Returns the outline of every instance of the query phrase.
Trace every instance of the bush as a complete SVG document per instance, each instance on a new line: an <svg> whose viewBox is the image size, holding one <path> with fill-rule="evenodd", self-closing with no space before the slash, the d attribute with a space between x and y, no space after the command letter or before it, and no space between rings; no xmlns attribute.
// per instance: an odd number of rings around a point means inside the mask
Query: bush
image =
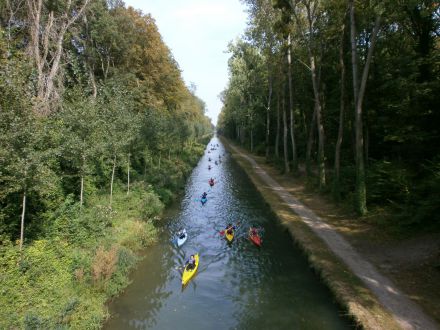
<svg viewBox="0 0 440 330"><path fill-rule="evenodd" d="M112 225L112 211L106 204L105 206L98 204L81 209L79 203L74 201L72 195L69 195L53 215L51 225L48 230L51 237L56 237L64 239L71 243L79 243L83 245L92 237L95 239L104 236L107 228Z"/></svg>
<svg viewBox="0 0 440 330"><path fill-rule="evenodd" d="M168 205L173 201L174 197L173 193L168 189L164 188L157 188L156 191L159 196L160 196L160 200L161 200L163 204Z"/></svg>
<svg viewBox="0 0 440 330"><path fill-rule="evenodd" d="M410 184L411 186L409 171L399 164L390 162L385 160L379 161L372 161L368 168L367 175L367 182L368 186L367 193L367 198L368 202L376 204L401 203L405 203L408 201L410 190Z"/></svg>
<svg viewBox="0 0 440 330"><path fill-rule="evenodd" d="M157 216L163 211L164 205L159 198L155 193L151 191L146 191L148 192L144 192L141 196L142 202L141 211L142 219L144 220L148 220L153 218Z"/></svg>
<svg viewBox="0 0 440 330"><path fill-rule="evenodd" d="M434 227L439 228L440 224L438 220L440 212L440 160L438 159L421 166L423 170L420 174L419 180L411 185L412 188L409 194L407 202L402 209L400 220L403 225L410 226L425 224L424 228L429 231Z"/></svg>

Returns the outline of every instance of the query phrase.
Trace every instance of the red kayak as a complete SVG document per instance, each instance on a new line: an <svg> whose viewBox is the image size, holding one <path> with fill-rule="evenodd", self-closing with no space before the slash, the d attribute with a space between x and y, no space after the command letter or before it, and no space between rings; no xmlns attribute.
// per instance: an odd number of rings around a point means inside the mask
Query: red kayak
<svg viewBox="0 0 440 330"><path fill-rule="evenodd" d="M254 243L256 246L261 247L262 241L260 236L259 236L257 231L251 231L250 229L249 233L249 237L250 241Z"/></svg>

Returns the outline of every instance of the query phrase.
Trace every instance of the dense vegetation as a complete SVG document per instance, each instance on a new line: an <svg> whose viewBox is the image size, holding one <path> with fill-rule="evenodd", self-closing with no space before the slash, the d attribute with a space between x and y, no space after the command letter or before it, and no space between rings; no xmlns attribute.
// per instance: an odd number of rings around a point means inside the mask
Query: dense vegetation
<svg viewBox="0 0 440 330"><path fill-rule="evenodd" d="M186 177L201 154L212 130L203 102L195 95L195 88L185 87L178 65L163 42L152 17L125 6L121 1L91 0L34 0L18 1L0 0L0 328L42 328L47 329L71 327L81 329L98 328L106 315L104 302L126 285L128 269L137 261L136 252L153 241L156 234L155 225L164 207L182 187Z"/></svg>
<svg viewBox="0 0 440 330"><path fill-rule="evenodd" d="M222 95L224 106L219 119L219 129L222 133L279 164L285 172L306 176L308 181L324 192L329 192L338 201L343 201L363 216L370 210L385 210L382 219L396 228L412 230L418 228L431 229L439 224L440 200L440 112L438 108L438 96L440 92L440 10L438 1L426 0L380 1L336 0L244 0L248 7L249 23L245 35L230 45L231 56L229 61L230 77L228 86Z"/></svg>

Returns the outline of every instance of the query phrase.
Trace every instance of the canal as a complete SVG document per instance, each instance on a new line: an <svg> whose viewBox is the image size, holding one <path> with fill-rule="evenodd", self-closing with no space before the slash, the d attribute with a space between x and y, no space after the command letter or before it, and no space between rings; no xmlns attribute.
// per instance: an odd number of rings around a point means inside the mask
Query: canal
<svg viewBox="0 0 440 330"><path fill-rule="evenodd" d="M183 199L168 211L162 223L159 243L151 247L145 252L145 257L131 275L132 284L119 296L110 303L109 310L112 316L104 325L104 329L233 329L351 329L350 322L342 316L342 312L335 303L330 292L320 281L299 249L294 245L290 236L277 221L244 172L229 155L218 139L214 137L210 142L204 155L188 180ZM197 273L185 289L181 288L181 271L179 267L194 253L200 253L200 265ZM258 248L247 239L247 231L251 225L262 227L264 231L262 248ZM171 243L172 238L181 226L188 231L188 241L179 249ZM229 222L237 226L236 236L231 245L219 234ZM209 199L204 206L200 201L200 196L206 190ZM212 177L216 180L214 187L210 188L207 181Z"/></svg>

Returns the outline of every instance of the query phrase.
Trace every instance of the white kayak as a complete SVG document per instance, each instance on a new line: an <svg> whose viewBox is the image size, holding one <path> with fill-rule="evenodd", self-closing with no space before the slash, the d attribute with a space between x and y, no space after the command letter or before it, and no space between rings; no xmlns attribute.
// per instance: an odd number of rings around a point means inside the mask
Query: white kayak
<svg viewBox="0 0 440 330"><path fill-rule="evenodd" d="M176 237L176 242L178 247L182 246L186 241L188 237L187 233L185 229L183 229L182 234L182 235Z"/></svg>

